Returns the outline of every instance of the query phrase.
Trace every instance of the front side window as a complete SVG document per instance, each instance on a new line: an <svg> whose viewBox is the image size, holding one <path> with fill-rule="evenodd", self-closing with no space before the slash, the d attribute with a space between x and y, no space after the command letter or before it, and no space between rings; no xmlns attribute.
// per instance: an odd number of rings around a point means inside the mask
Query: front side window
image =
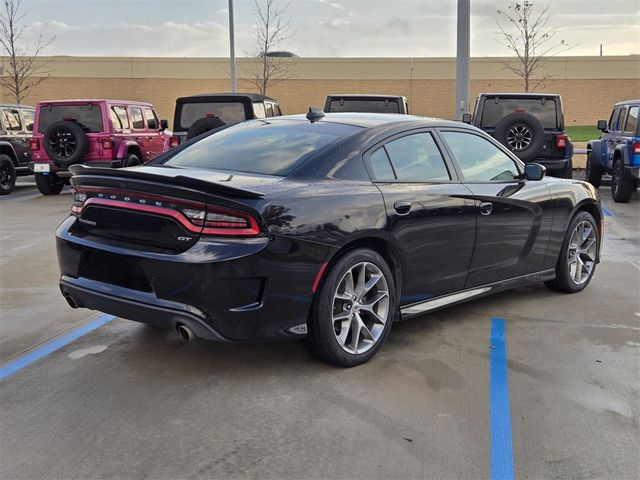
<svg viewBox="0 0 640 480"><path fill-rule="evenodd" d="M616 125L615 131L619 132L623 130L627 112L627 107L621 107L620 112Z"/></svg>
<svg viewBox="0 0 640 480"><path fill-rule="evenodd" d="M145 129L144 119L143 116L141 108L136 107L132 107L131 109L133 128L136 129Z"/></svg>
<svg viewBox="0 0 640 480"><path fill-rule="evenodd" d="M26 131L31 132L33 131L34 121L34 111L25 109L26 110L22 110L22 115Z"/></svg>
<svg viewBox="0 0 640 480"><path fill-rule="evenodd" d="M126 130L130 128L129 120L127 114L126 108L122 106L112 106L110 110L110 117L115 130Z"/></svg>
<svg viewBox="0 0 640 480"><path fill-rule="evenodd" d="M618 117L619 111L620 113L620 109L619 107L614 109L609 120L608 126L608 130L611 131L616 131L616 125Z"/></svg>
<svg viewBox="0 0 640 480"><path fill-rule="evenodd" d="M2 122L5 130L15 132L21 131L22 129L19 111L16 109L3 109Z"/></svg>
<svg viewBox="0 0 640 480"><path fill-rule="evenodd" d="M384 145L389 156L398 180L410 182L415 181L436 181L451 180L442 156L431 134L427 132L408 135L392 141Z"/></svg>
<svg viewBox="0 0 640 480"><path fill-rule="evenodd" d="M509 156L488 140L477 135L469 133L450 131L446 131L441 133L459 165L466 181L478 182L501 181L508 181L519 177L520 173L515 163Z"/></svg>
<svg viewBox="0 0 640 480"><path fill-rule="evenodd" d="M640 107L636 106L631 106L629 110L624 131L625 133L629 133L633 134L636 132L638 125L638 119Z"/></svg>
<svg viewBox="0 0 640 480"><path fill-rule="evenodd" d="M159 126L157 118L154 111L150 108L144 108L144 114L146 118L146 122L148 130L158 130Z"/></svg>
<svg viewBox="0 0 640 480"><path fill-rule="evenodd" d="M268 103L266 103L266 116L269 117L273 117L274 115L273 108L272 104Z"/></svg>

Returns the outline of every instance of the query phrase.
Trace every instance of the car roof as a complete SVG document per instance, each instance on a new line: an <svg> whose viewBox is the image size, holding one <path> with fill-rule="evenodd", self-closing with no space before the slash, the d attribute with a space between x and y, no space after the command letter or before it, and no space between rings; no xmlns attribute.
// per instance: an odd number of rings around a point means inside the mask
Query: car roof
<svg viewBox="0 0 640 480"><path fill-rule="evenodd" d="M418 127L437 126L461 126L468 127L464 123L436 118L416 116L417 115L378 113L339 112L333 113L325 113L325 116L315 121L317 122L333 123L358 126L365 128L388 124L401 123ZM265 119L253 120L256 121L262 121L295 120L310 121L303 114L272 117Z"/></svg>
<svg viewBox="0 0 640 480"><path fill-rule="evenodd" d="M496 97L503 97L532 98L536 98L545 97L549 98L556 97L560 97L560 94L546 93L529 93L507 92L497 92L495 93L480 93L479 96Z"/></svg>
<svg viewBox="0 0 640 480"><path fill-rule="evenodd" d="M337 97L338 98L344 97L355 98L378 98L382 99L389 98L399 98L406 99L406 97L399 95L374 94L373 94L331 94L326 97L331 98Z"/></svg>
<svg viewBox="0 0 640 480"><path fill-rule="evenodd" d="M63 104L86 103L101 103L118 104L137 105L153 107L153 105L146 102L126 100L100 99L60 99L58 100L47 100L38 102L39 105L44 104Z"/></svg>
<svg viewBox="0 0 640 480"><path fill-rule="evenodd" d="M637 100L631 100L621 101L615 104L614 107L631 104L640 104L640 99L635 99Z"/></svg>
<svg viewBox="0 0 640 480"><path fill-rule="evenodd" d="M14 104L2 103L1 105L0 103L0 108L15 108L30 109L34 109L34 107L29 105L19 104Z"/></svg>
<svg viewBox="0 0 640 480"><path fill-rule="evenodd" d="M176 101L181 103L187 100L194 100L192 99L205 100L210 99L216 97L239 97L248 98L254 101L260 101L267 100L272 101L277 103L277 100L267 96L259 94L251 93L233 93L225 92L223 93L206 93L190 95L190 96L179 97Z"/></svg>

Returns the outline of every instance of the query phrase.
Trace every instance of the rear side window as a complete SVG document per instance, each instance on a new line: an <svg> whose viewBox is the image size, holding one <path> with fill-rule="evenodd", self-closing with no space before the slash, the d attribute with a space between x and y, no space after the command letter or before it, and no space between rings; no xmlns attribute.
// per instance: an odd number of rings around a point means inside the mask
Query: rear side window
<svg viewBox="0 0 640 480"><path fill-rule="evenodd" d="M272 104L268 103L265 104L266 110L266 116L269 117L273 117L274 115L273 108Z"/></svg>
<svg viewBox="0 0 640 480"><path fill-rule="evenodd" d="M396 178L389 159L384 147L381 147L370 154L368 159L373 171L374 181L392 181Z"/></svg>
<svg viewBox="0 0 640 480"><path fill-rule="evenodd" d="M104 132L101 106L91 104L79 105L45 105L40 106L38 125L38 132L43 133L52 124L56 122L66 120L74 121L89 132Z"/></svg>
<svg viewBox="0 0 640 480"><path fill-rule="evenodd" d="M265 118L267 115L266 108L265 110L265 105L261 102L255 102L257 103L253 103L253 107L255 116L257 118Z"/></svg>
<svg viewBox="0 0 640 480"><path fill-rule="evenodd" d="M240 102L206 103L187 103L183 104L180 113L180 128L187 129L196 121L209 115L215 115L227 124L240 122L246 119L244 104Z"/></svg>
<svg viewBox="0 0 640 480"><path fill-rule="evenodd" d="M127 114L126 108L122 106L112 106L110 110L110 117L114 127L117 130L126 130L130 128L129 120Z"/></svg>
<svg viewBox="0 0 640 480"><path fill-rule="evenodd" d="M174 167L188 167L272 175L286 176L324 147L361 130L361 127L323 122L311 123L304 121L271 121L262 120L241 123L219 131L215 134L208 136L179 152L165 162Z"/></svg>
<svg viewBox="0 0 640 480"><path fill-rule="evenodd" d="M381 99L335 99L330 101L329 112L354 112L377 113L401 113L401 106L397 100Z"/></svg>
<svg viewBox="0 0 640 480"><path fill-rule="evenodd" d="M146 120L147 128L150 130L158 130L159 126L157 118L154 111L150 108L144 108L144 113Z"/></svg>
<svg viewBox="0 0 640 480"><path fill-rule="evenodd" d="M474 134L460 132L444 131L442 135L461 168L466 181L478 182L501 181L513 180L519 176L519 171L514 161L497 147L486 139Z"/></svg>
<svg viewBox="0 0 640 480"><path fill-rule="evenodd" d="M481 124L482 127L490 128L495 127L498 122L505 116L517 111L524 111L536 117L545 129L554 129L558 127L559 120L559 116L556 111L557 107L555 100L551 99L503 98L488 98L484 100Z"/></svg>
<svg viewBox="0 0 640 480"><path fill-rule="evenodd" d="M32 110L28 110L24 109L26 110L22 110L22 114L24 123L25 130L29 132L33 132L34 120L34 111Z"/></svg>
<svg viewBox="0 0 640 480"><path fill-rule="evenodd" d="M624 130L625 133L635 134L638 126L638 119L640 107L636 106L631 106L629 110Z"/></svg>
<svg viewBox="0 0 640 480"><path fill-rule="evenodd" d="M6 131L21 131L22 129L19 111L16 109L4 109L3 111L2 120L3 126Z"/></svg>
<svg viewBox="0 0 640 480"><path fill-rule="evenodd" d="M431 134L426 132L409 135L392 141L384 145L389 156L398 180L407 182L416 181L434 181L451 180L442 156Z"/></svg>
<svg viewBox="0 0 640 480"><path fill-rule="evenodd" d="M136 129L145 129L145 125L143 116L141 108L136 107L132 107L131 109L132 119L133 128Z"/></svg>

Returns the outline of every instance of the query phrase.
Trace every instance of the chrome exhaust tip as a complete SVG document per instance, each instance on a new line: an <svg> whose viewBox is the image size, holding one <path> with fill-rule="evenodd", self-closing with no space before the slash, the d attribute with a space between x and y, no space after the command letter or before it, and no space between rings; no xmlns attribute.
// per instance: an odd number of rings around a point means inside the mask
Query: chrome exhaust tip
<svg viewBox="0 0 640 480"><path fill-rule="evenodd" d="M178 334L183 340L188 341L192 340L194 337L194 335L191 329L185 325L181 324L179 324L176 328Z"/></svg>

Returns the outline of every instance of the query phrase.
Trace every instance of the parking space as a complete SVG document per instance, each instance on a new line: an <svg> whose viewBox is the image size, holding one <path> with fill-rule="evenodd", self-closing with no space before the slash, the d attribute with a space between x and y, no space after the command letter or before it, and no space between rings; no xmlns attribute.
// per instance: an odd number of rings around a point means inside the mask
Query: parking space
<svg viewBox="0 0 640 480"><path fill-rule="evenodd" d="M112 320L6 377L0 385L0 476L13 478L488 478L512 461L515 478L635 478L640 470L640 389L640 217L637 194L630 204L614 204L607 186L600 189L607 212L603 259L589 288L574 296L551 292L541 285L499 294L394 325L389 342L370 363L351 369L332 368L309 358L297 341L240 345L180 340L176 334L119 319ZM0 361L5 366L42 345L100 317L100 313L70 309L57 289L58 272L53 232L69 210L70 198L67 188L60 196L42 197L28 180L22 180L14 195L0 199L1 236L0 247L1 282ZM506 359L500 359L500 333L505 337Z"/></svg>

